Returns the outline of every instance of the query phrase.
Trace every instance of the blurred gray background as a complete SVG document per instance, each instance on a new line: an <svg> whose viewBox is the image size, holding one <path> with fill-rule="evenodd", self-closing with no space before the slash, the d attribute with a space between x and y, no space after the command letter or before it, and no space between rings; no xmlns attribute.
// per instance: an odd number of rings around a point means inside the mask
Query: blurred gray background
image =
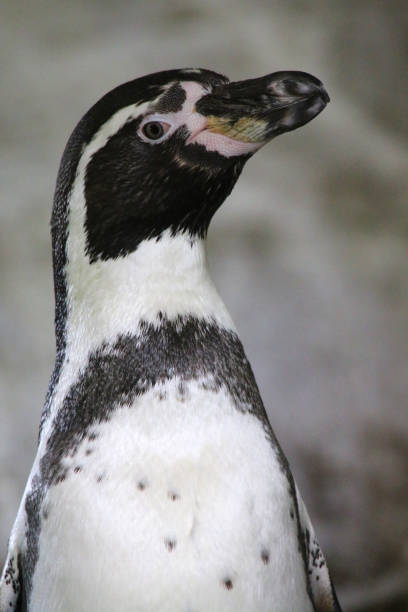
<svg viewBox="0 0 408 612"><path fill-rule="evenodd" d="M33 459L41 409L54 359L53 301L49 221L56 172L67 137L83 113L105 92L121 82L164 68L199 66L225 73L232 79L251 78L282 69L306 70L322 79L333 101L324 113L304 128L275 140L249 162L233 194L214 219L209 236L209 258L214 279L239 328L275 430L289 458L324 549L345 611L408 610L408 375L408 277L407 270L408 216L407 190L408 89L407 4L401 1L259 1L245 2L209 0L133 2L129 1L4 1L0 10L1 82L0 119L0 560L4 559L7 540Z"/></svg>

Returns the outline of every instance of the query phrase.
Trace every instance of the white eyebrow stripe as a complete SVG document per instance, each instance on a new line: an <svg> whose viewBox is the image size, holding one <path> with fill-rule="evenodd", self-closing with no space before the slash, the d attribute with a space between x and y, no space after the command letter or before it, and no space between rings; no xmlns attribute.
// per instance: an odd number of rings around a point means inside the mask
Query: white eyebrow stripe
<svg viewBox="0 0 408 612"><path fill-rule="evenodd" d="M86 146L80 160L78 167L78 173L80 173L81 169L88 164L91 157L100 149L104 147L110 138L114 135L128 122L139 117L145 113L151 103L149 101L148 103L134 104L124 107L119 110L104 123L95 134L91 140Z"/></svg>

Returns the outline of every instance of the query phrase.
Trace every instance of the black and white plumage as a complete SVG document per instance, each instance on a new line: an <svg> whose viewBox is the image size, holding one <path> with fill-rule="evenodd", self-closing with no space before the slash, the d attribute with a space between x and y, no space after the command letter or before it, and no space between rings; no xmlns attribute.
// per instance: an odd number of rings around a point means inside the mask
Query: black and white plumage
<svg viewBox="0 0 408 612"><path fill-rule="evenodd" d="M52 217L52 230L56 303L57 358L42 418L38 451L12 533L0 590L0 612L83 612L93 609L103 612L201 612L206 611L281 612L340 611L321 550L285 457L273 433L250 366L232 322L207 273L204 242L211 217L231 191L247 159L273 136L297 128L317 116L329 99L319 80L301 72L279 72L257 79L233 83L221 75L206 70L188 69L162 72L131 81L109 92L84 116L69 139L60 165Z"/></svg>

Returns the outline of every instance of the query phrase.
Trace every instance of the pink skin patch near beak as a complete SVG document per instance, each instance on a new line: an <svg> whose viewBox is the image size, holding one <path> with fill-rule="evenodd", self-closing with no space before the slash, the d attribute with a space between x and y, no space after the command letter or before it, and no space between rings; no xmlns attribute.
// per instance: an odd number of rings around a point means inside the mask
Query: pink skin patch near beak
<svg viewBox="0 0 408 612"><path fill-rule="evenodd" d="M194 111L195 104L200 98L208 92L199 84L195 82L183 82L182 86L186 92L187 96L183 109L179 114L181 120L184 120L186 126L190 132L190 135L186 142L187 145L192 144L199 144L205 147L209 152L217 152L225 157L230 157L248 154L257 151L265 142L247 142L232 138L220 133L212 131L205 116L201 115Z"/></svg>
<svg viewBox="0 0 408 612"><path fill-rule="evenodd" d="M195 134L190 136L186 143L187 144L191 144L196 143L204 146L208 151L217 152L226 157L230 157L248 154L256 151L265 143L259 142L246 142L234 139L222 134L216 133L205 127Z"/></svg>

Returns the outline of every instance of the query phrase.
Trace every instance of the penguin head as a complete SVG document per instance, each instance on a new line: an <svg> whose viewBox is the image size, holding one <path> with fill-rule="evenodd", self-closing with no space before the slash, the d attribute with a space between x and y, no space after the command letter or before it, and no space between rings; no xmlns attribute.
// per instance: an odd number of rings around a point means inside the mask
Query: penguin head
<svg viewBox="0 0 408 612"><path fill-rule="evenodd" d="M193 238L204 236L214 213L230 193L245 163L254 152L278 134L295 129L313 119L325 106L329 99L322 83L312 76L301 72L279 72L255 79L231 83L225 76L203 69L184 69L160 72L137 79L115 88L98 101L80 121L69 140L62 159L57 184L52 221L54 248L66 238L69 215L83 227L85 238L84 251L90 262L120 258L134 251L143 240L160 237L167 229L173 234L184 232Z"/></svg>

